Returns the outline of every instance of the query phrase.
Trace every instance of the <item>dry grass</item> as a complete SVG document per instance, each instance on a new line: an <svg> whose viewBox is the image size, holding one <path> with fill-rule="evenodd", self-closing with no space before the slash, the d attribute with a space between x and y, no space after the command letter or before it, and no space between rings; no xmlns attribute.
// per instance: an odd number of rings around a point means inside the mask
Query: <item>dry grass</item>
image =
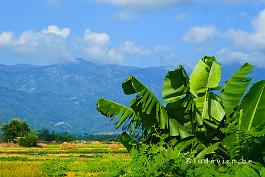
<svg viewBox="0 0 265 177"><path fill-rule="evenodd" d="M38 145L36 145L40 148L47 148L50 147L46 144L42 143L38 143Z"/></svg>
<svg viewBox="0 0 265 177"><path fill-rule="evenodd" d="M20 147L15 144L0 144L0 177L40 177L45 176L42 168L44 162L55 159L61 159L62 162L61 167L64 163L66 165L68 172L65 174L68 176L101 176L101 175L108 176L109 171L108 166L116 159L128 160L129 156L127 152L122 145L118 143L108 144L97 141L93 141L95 142L84 144L71 143L55 144L39 144L39 148L28 148ZM101 154L103 158L80 158L80 153L90 157L94 154ZM51 167L56 168L56 164L50 163ZM123 153L116 153L121 151Z"/></svg>
<svg viewBox="0 0 265 177"><path fill-rule="evenodd" d="M64 150L69 149L77 149L83 146L83 144L76 144L65 142L60 145L60 149Z"/></svg>
<svg viewBox="0 0 265 177"><path fill-rule="evenodd" d="M90 144L94 145L98 145L103 143L99 141L98 141L91 141Z"/></svg>
<svg viewBox="0 0 265 177"><path fill-rule="evenodd" d="M119 144L110 144L108 148L110 150L108 151L118 150L123 147Z"/></svg>
<svg viewBox="0 0 265 177"><path fill-rule="evenodd" d="M0 146L0 148L19 148L20 146L14 143L1 143Z"/></svg>
<svg viewBox="0 0 265 177"><path fill-rule="evenodd" d="M15 163L10 161L0 161L0 176L3 177L38 177L42 176L41 173L40 169L42 164L42 162L26 162L16 161Z"/></svg>

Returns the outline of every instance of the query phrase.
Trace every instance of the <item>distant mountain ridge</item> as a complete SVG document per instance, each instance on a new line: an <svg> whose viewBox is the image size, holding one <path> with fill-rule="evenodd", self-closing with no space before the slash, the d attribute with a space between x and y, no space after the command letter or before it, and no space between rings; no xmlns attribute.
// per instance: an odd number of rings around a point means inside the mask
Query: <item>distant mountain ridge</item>
<svg viewBox="0 0 265 177"><path fill-rule="evenodd" d="M0 65L0 124L6 122L12 118L17 117L22 119L26 119L35 130L42 128L46 128L56 131L67 131L73 133L85 133L90 134L115 132L112 122L99 114L96 109L97 98L102 97L126 104L129 104L130 96L124 96L121 86L122 81L128 78L129 75L134 75L145 84L161 99L161 93L164 76L168 70L164 67L158 67L142 68L114 65L99 65L83 59L76 59L75 61L43 66L27 65L23 64L15 65ZM223 81L229 77L240 65L223 65ZM253 75L255 80L265 79L265 69L261 68L256 68Z"/></svg>
<svg viewBox="0 0 265 177"><path fill-rule="evenodd" d="M82 59L78 59L73 62L55 64L44 66L22 65L0 65L0 123L6 122L12 118L19 117L22 119L26 119L35 130L42 128L46 128L57 131L67 131L73 133L86 133L91 134L109 132L115 131L111 122L97 112L96 107L97 98L102 97L114 100L123 103L128 103L129 98L123 95L121 84L129 75L133 74L149 86L156 94L161 93L160 88L166 70L162 68L144 68L128 67L116 65L98 65Z"/></svg>

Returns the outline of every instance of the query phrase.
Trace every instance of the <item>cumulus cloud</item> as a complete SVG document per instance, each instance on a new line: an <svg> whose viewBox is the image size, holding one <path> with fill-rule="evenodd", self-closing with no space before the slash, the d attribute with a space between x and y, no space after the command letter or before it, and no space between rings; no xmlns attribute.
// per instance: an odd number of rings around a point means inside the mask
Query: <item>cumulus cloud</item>
<svg viewBox="0 0 265 177"><path fill-rule="evenodd" d="M46 64L55 63L59 61L70 60L77 57L81 57L90 59L95 61L99 63L118 63L122 64L130 56L132 57L143 58L151 55L151 49L146 49L142 47L131 41L125 41L121 43L116 46L111 46L111 37L107 33L101 32L95 32L90 29L85 29L83 36L70 37L71 30L68 28L61 28L55 25L51 25L46 28L39 31L35 31L29 30L23 32L17 36L9 31L4 32L0 32L0 50L19 56L30 59L29 63L40 64Z"/></svg>
<svg viewBox="0 0 265 177"><path fill-rule="evenodd" d="M144 49L134 43L129 41L126 41L120 45L118 49L121 53L130 54L148 55L151 52L149 51Z"/></svg>
<svg viewBox="0 0 265 177"><path fill-rule="evenodd" d="M13 37L13 36L12 32L3 32L1 33L0 34L0 46L3 45L8 45L11 41Z"/></svg>
<svg viewBox="0 0 265 177"><path fill-rule="evenodd" d="M177 5L186 3L190 3L198 1L199 0L141 0L143 1L137 0L98 0L95 2L107 3L119 6L123 6L123 7L131 9L146 10L158 9L167 7Z"/></svg>
<svg viewBox="0 0 265 177"><path fill-rule="evenodd" d="M251 32L235 29L230 29L224 32L224 36L225 36L230 40L231 40L233 45L228 48L224 48L219 51L218 55L222 56L223 60L226 62L232 61L245 62L250 62L256 65L265 67L265 9L264 9L254 18L253 18L251 22L253 29Z"/></svg>
<svg viewBox="0 0 265 177"><path fill-rule="evenodd" d="M84 36L87 41L97 45L105 45L109 43L110 39L109 35L106 33L100 33L92 32L90 29L86 29L85 32Z"/></svg>
<svg viewBox="0 0 265 177"><path fill-rule="evenodd" d="M73 59L76 55L89 58L94 58L98 60L105 59L106 61L111 59L119 61L121 60L121 56L113 51L108 45L110 38L108 34L104 33L99 33L93 32L89 29L86 29L83 36L74 38L69 38L70 32L71 30L68 28L61 28L52 24L45 29L38 31L32 31L30 30L23 32L18 36L13 36L12 32L4 32L0 33L0 47L9 52L26 57L31 58L31 63L41 63L45 64L50 63L54 63L63 60L69 60Z"/></svg>
<svg viewBox="0 0 265 177"><path fill-rule="evenodd" d="M124 58L123 54L119 52L116 48L110 46L110 40L111 40L110 36L106 33L100 33L94 32L89 29L86 29L84 33L84 34L83 38L79 39L78 43L77 44L77 53L82 53L80 54L84 56L93 59L98 62L101 63L110 63L108 62L115 63L122 63Z"/></svg>
<svg viewBox="0 0 265 177"><path fill-rule="evenodd" d="M242 31L244 30L231 29L225 32L226 36L230 39L231 39L234 44L238 47L241 47L247 50L263 52L265 53L265 9L259 13L257 17L255 17L252 21L253 30L252 32Z"/></svg>
<svg viewBox="0 0 265 177"><path fill-rule="evenodd" d="M60 29L58 26L54 25L49 25L47 29L42 30L43 33L47 33L54 34L58 35L64 38L67 38L70 34L71 30L68 28L64 28Z"/></svg>
<svg viewBox="0 0 265 177"><path fill-rule="evenodd" d="M12 32L2 32L0 35L0 47L12 53L28 57L35 58L36 61L41 61L44 63L48 63L52 61L58 61L64 58L69 58L70 54L67 48L67 44L66 39L70 32L70 30L66 29L61 29L56 26L50 26L46 29L44 29L39 32L31 31L27 31L23 32L17 37L12 34Z"/></svg>
<svg viewBox="0 0 265 177"><path fill-rule="evenodd" d="M194 43L197 44L202 43L211 38L217 33L216 28L213 26L196 26L191 28L184 34L183 38L182 38L184 42L190 43Z"/></svg>
<svg viewBox="0 0 265 177"><path fill-rule="evenodd" d="M239 63L243 63L247 62L255 65L261 67L265 67L264 54L259 52L255 51L248 52L237 49L227 48L223 48L217 53L217 57L220 58L223 63L232 63L234 62Z"/></svg>

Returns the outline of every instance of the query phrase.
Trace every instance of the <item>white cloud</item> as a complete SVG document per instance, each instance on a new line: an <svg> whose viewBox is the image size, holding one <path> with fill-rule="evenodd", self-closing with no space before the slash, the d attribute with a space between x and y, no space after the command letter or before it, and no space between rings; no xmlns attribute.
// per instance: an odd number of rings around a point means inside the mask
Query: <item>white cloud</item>
<svg viewBox="0 0 265 177"><path fill-rule="evenodd" d="M132 54L147 55L150 53L149 51L144 49L140 47L134 43L129 41L126 41L120 45L118 49L121 53L128 54Z"/></svg>
<svg viewBox="0 0 265 177"><path fill-rule="evenodd" d="M127 11L122 11L118 12L115 16L116 18L121 20L124 21L130 21L134 20L137 16L136 13L135 13L131 11L125 10Z"/></svg>
<svg viewBox="0 0 265 177"><path fill-rule="evenodd" d="M84 36L86 40L94 44L99 45L105 45L109 43L110 39L109 35L106 33L99 33L93 32L89 29L86 29L85 32Z"/></svg>
<svg viewBox="0 0 265 177"><path fill-rule="evenodd" d="M265 67L265 9L264 9L254 18L252 19L251 23L253 28L251 32L242 30L234 29L230 29L224 32L224 36L225 36L230 40L232 41L232 46L221 49L218 54L222 59L225 62L229 62L227 63L234 62L234 61L243 63L244 62L249 62L258 66L260 66Z"/></svg>
<svg viewBox="0 0 265 177"><path fill-rule="evenodd" d="M0 47L2 45L6 45L10 43L13 37L13 36L12 32L3 32L1 33L0 34Z"/></svg>
<svg viewBox="0 0 265 177"><path fill-rule="evenodd" d="M106 33L101 33L93 32L89 29L86 29L84 33L83 39L82 37L77 44L78 48L77 46L78 53L84 54L85 57L92 59L97 62L102 63L122 63L124 58L124 55L118 51L117 50L116 48L110 46L110 36Z"/></svg>
<svg viewBox="0 0 265 177"><path fill-rule="evenodd" d="M67 42L65 36L62 36L62 34L56 34L43 30L39 32L29 31L22 32L18 37L13 36L11 32L5 32L1 33L0 38L1 43L0 47L5 49L7 51L20 55L33 58L35 62L44 63L48 63L61 60L61 59L70 58L70 54L67 47Z"/></svg>
<svg viewBox="0 0 265 177"><path fill-rule="evenodd" d="M92 44L88 42L83 43L81 50L84 53L89 57L92 58L98 62L103 63L110 62L119 63L121 64L129 55L141 57L149 55L149 50L144 49L134 43L129 41L126 41L116 47L111 47L108 45L96 45L92 43Z"/></svg>
<svg viewBox="0 0 265 177"><path fill-rule="evenodd" d="M64 28L60 29L58 26L54 25L49 25L47 29L42 30L43 33L49 33L61 36L61 37L66 38L70 35L71 30L68 28Z"/></svg>
<svg viewBox="0 0 265 177"><path fill-rule="evenodd" d="M264 54L260 52L254 51L249 52L238 50L240 49L233 49L223 48L218 52L217 57L220 58L223 63L227 63L229 64L234 62L241 63L245 63L247 62L255 65L261 67L265 67Z"/></svg>
<svg viewBox="0 0 265 177"><path fill-rule="evenodd" d="M259 15L252 20L253 32L248 32L241 30L231 29L227 31L225 33L228 38L232 40L234 44L238 47L241 47L248 50L257 51L263 51L265 54L265 9L259 13Z"/></svg>
<svg viewBox="0 0 265 177"><path fill-rule="evenodd" d="M13 36L12 32L4 32L0 33L0 47L9 52L23 57L30 58L31 63L38 63L42 64L53 63L63 60L71 60L76 57L81 57L94 59L98 61L107 62L115 62L119 63L122 62L123 56L110 47L109 46L110 36L106 33L97 33L90 30L86 29L82 37L69 38L70 32L71 30L68 28L61 28L54 25L50 25L45 29L38 31L27 31L23 32L19 35L17 37Z"/></svg>
<svg viewBox="0 0 265 177"><path fill-rule="evenodd" d="M86 47L82 47L82 51L85 55L87 57L96 61L100 63L122 63L124 58L124 56L120 53L115 50L116 49L107 48L99 46L88 46Z"/></svg>
<svg viewBox="0 0 265 177"><path fill-rule="evenodd" d="M108 3L111 4L119 6L122 6L126 8L132 9L147 10L158 9L167 7L181 4L194 2L199 0L97 0L96 2Z"/></svg>
<svg viewBox="0 0 265 177"><path fill-rule="evenodd" d="M133 65L136 63L140 64L145 63L148 65L152 64L154 65L165 64L165 65L175 59L175 52L169 47L158 45L152 48L145 48L131 41L125 41L112 47L111 38L107 33L101 33L95 32L89 29L85 29L83 36L70 36L70 28L62 28L54 26L50 26L39 31L33 31L31 30L25 31L16 36L11 32L0 32L0 55L2 51L12 54L18 57L16 58L23 58L23 63L28 59L27 63L36 64L49 64L67 60L71 60L75 58L86 58L94 61L98 63L117 63L122 64L129 63Z"/></svg>
<svg viewBox="0 0 265 177"><path fill-rule="evenodd" d="M196 26L198 27L193 27L188 30L184 35L182 39L183 39L184 42L193 43L197 44L202 43L211 38L215 35L217 34L216 28L213 26Z"/></svg>

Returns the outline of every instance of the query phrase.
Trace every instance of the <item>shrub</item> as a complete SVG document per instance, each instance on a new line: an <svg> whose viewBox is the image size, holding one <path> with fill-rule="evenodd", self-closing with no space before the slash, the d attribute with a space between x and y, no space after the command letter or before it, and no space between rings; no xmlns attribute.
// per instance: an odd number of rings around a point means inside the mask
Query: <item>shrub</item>
<svg viewBox="0 0 265 177"><path fill-rule="evenodd" d="M38 138L36 134L35 136L35 134L31 132L29 133L24 137L20 138L18 141L19 145L25 147L33 147L37 146L37 142Z"/></svg>
<svg viewBox="0 0 265 177"><path fill-rule="evenodd" d="M255 170L252 168L255 164L238 162L234 164L230 163L223 163L221 159L219 163L211 163L209 159L191 158L193 154L185 153L179 153L179 149L167 145L163 142L159 142L159 144L150 146L146 145L142 145L138 150L133 149L131 152L131 158L128 162L120 161L113 162L114 166L110 167L112 170L112 174L109 176L136 177L161 177L165 176L188 177L213 177L217 176L228 177L238 177L242 176L257 177L265 175L264 172L265 168L261 166Z"/></svg>

